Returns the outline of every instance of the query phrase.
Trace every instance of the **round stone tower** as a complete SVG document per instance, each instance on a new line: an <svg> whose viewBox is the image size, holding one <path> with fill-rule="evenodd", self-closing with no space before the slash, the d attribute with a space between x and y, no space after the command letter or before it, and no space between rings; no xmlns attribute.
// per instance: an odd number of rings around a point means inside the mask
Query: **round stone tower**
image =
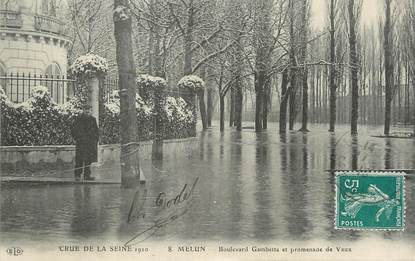
<svg viewBox="0 0 415 261"><path fill-rule="evenodd" d="M43 75L66 75L67 67L67 49L71 42L69 38L65 36L63 29L63 23L56 18L56 0L0 0L0 74L21 73Z"/></svg>

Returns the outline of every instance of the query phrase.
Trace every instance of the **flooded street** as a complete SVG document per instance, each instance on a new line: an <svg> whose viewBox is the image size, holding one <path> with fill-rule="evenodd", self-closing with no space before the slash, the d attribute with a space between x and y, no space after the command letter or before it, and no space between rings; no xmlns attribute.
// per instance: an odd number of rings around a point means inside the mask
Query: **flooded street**
<svg viewBox="0 0 415 261"><path fill-rule="evenodd" d="M126 189L116 185L91 185L83 184L61 185L1 185L1 234L11 242L21 242L34 243L42 241L72 242L93 240L97 241L114 240L124 243L136 237L134 243L143 240L221 240L230 241L253 240L357 240L374 237L415 242L415 176L407 176L406 181L406 230L401 232L334 231L335 196L334 176L330 169L415 169L415 139L386 139L369 137L381 133L381 128L361 127L358 137L350 137L348 126L339 126L335 135L328 133L325 125L311 125L309 133L291 132L283 136L278 134L274 122L267 132L257 134L251 129L245 129L240 133L227 129L223 136L216 127L202 134L187 148L172 155L165 155L162 162L141 161L141 167L147 179L146 184L134 189ZM179 195L179 200L167 202Z"/></svg>

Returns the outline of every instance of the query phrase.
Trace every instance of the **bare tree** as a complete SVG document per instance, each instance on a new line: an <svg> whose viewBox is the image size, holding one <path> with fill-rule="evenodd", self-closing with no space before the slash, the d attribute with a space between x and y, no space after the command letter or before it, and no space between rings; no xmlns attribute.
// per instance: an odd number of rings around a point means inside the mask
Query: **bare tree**
<svg viewBox="0 0 415 261"><path fill-rule="evenodd" d="M255 131L259 132L263 130L264 96L266 92L265 88L269 79L267 76L269 70L271 66L271 60L269 55L269 51L271 39L271 20L272 0L265 0L257 3L256 8L257 13L255 16L255 24L254 35L255 39L254 44L256 52L254 78L255 76L255 91L256 95L255 104Z"/></svg>
<svg viewBox="0 0 415 261"><path fill-rule="evenodd" d="M336 37L335 39L336 28L335 23L336 25L337 7L337 0L330 0L329 11L330 35L330 61L331 65L330 66L330 115L329 132L335 132L336 112L336 99L337 95L336 74L336 69L335 65L336 59Z"/></svg>
<svg viewBox="0 0 415 261"><path fill-rule="evenodd" d="M285 133L286 131L286 125L287 119L286 121L287 113L287 108L288 100L289 94L288 96L287 88L289 81L288 77L289 77L288 73L288 69L284 69L282 76L281 87L281 99L280 104L279 123L279 132L281 133Z"/></svg>
<svg viewBox="0 0 415 261"><path fill-rule="evenodd" d="M351 94L352 98L351 111L351 134L357 134L358 132L357 126L358 122L359 102L359 92L358 77L360 64L357 49L357 21L360 14L361 8L361 4L355 2L355 0L348 0L348 11L349 33L349 48L351 75Z"/></svg>
<svg viewBox="0 0 415 261"><path fill-rule="evenodd" d="M289 8L290 18L289 26L290 44L290 49L289 53L290 61L290 91L286 93L289 98L288 102L289 110L289 130L293 130L296 116L296 104L297 84L298 70L297 66L296 51L297 53L296 47L296 43L297 39L295 27L296 25L296 6L297 0L290 0Z"/></svg>
<svg viewBox="0 0 415 261"><path fill-rule="evenodd" d="M110 18L107 14L111 9L110 5L105 0L68 0L68 15L71 22L67 25L69 26L73 41L69 54L72 58L76 58L76 56L92 52L106 57L110 56L111 48L113 45L113 39L111 35L112 27Z"/></svg>
<svg viewBox="0 0 415 261"><path fill-rule="evenodd" d="M413 134L415 137L415 78L415 22L415 0L407 0L404 6L405 13L404 14L404 24L403 29L404 27L405 41L405 47L409 62L410 72L413 89L413 107L414 113L412 114L412 118L414 127ZM408 84L409 86L409 79Z"/></svg>
<svg viewBox="0 0 415 261"><path fill-rule="evenodd" d="M136 92L135 81L136 76L133 56L132 41L132 22L130 8L128 0L114 0L114 9L113 13L114 29L114 34L116 42L116 56L118 68L120 96L120 101L121 151L120 160L121 162L122 186L129 187L134 185L136 178L139 173L137 144L137 123L135 103Z"/></svg>
<svg viewBox="0 0 415 261"><path fill-rule="evenodd" d="M231 126L236 126L237 131L242 131L242 117L243 95L243 83L242 79L244 62L243 56L244 48L244 38L249 34L250 30L247 25L250 20L251 14L247 7L249 6L247 2L243 0L237 0L235 1L227 1L226 12L226 28L229 34L229 38L235 41L235 45L230 48L228 57L230 58L231 68L229 68L235 80L231 87L231 108L232 116L230 120Z"/></svg>
<svg viewBox="0 0 415 261"><path fill-rule="evenodd" d="M394 71L393 42L393 30L391 18L391 5L394 0L385 0L385 14L384 37L384 58L385 80L385 107L384 130L384 134L388 135L390 131L391 117L391 107L393 98L394 80Z"/></svg>
<svg viewBox="0 0 415 261"><path fill-rule="evenodd" d="M301 10L301 30L302 34L301 39L301 60L304 65L306 63L307 55L307 37L309 29L308 30L309 10L309 0L303 0ZM302 82L302 126L300 130L304 132L308 132L308 127L307 129L308 121L308 70L307 66L303 66L301 74Z"/></svg>
<svg viewBox="0 0 415 261"><path fill-rule="evenodd" d="M227 51L230 47L234 45L235 41L228 41L226 45L219 49L211 49L215 46L210 43L223 32L222 23L223 22L222 15L218 15L219 11L215 6L213 0L187 0L185 1L179 1L169 2L169 8L171 16L173 17L176 25L181 33L183 41L183 58L184 62L183 71L184 75L192 74L201 69L202 66L212 59ZM192 92L187 89L187 94L182 95L191 106L194 100ZM206 113L205 106L199 106L202 119L206 119ZM204 102L204 93L202 97L200 92L199 100ZM204 128L208 128L205 121ZM186 89L181 91L186 94Z"/></svg>

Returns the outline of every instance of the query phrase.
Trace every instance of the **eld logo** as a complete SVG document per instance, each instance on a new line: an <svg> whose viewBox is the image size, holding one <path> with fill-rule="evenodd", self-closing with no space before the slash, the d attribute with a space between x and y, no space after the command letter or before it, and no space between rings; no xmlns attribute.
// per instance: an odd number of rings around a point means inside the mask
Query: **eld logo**
<svg viewBox="0 0 415 261"><path fill-rule="evenodd" d="M11 247L6 250L6 251L9 255L14 256L18 256L22 254L23 252L23 250L19 247Z"/></svg>

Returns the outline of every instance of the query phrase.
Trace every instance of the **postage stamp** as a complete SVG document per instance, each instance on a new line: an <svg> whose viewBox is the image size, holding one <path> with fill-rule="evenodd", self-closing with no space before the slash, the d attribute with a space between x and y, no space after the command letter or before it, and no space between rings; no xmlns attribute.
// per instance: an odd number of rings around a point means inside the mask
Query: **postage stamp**
<svg viewBox="0 0 415 261"><path fill-rule="evenodd" d="M404 230L405 222L405 180L404 173L400 172L376 171L378 172L362 171L340 171L335 173L336 177L336 202L335 229L368 230Z"/></svg>

